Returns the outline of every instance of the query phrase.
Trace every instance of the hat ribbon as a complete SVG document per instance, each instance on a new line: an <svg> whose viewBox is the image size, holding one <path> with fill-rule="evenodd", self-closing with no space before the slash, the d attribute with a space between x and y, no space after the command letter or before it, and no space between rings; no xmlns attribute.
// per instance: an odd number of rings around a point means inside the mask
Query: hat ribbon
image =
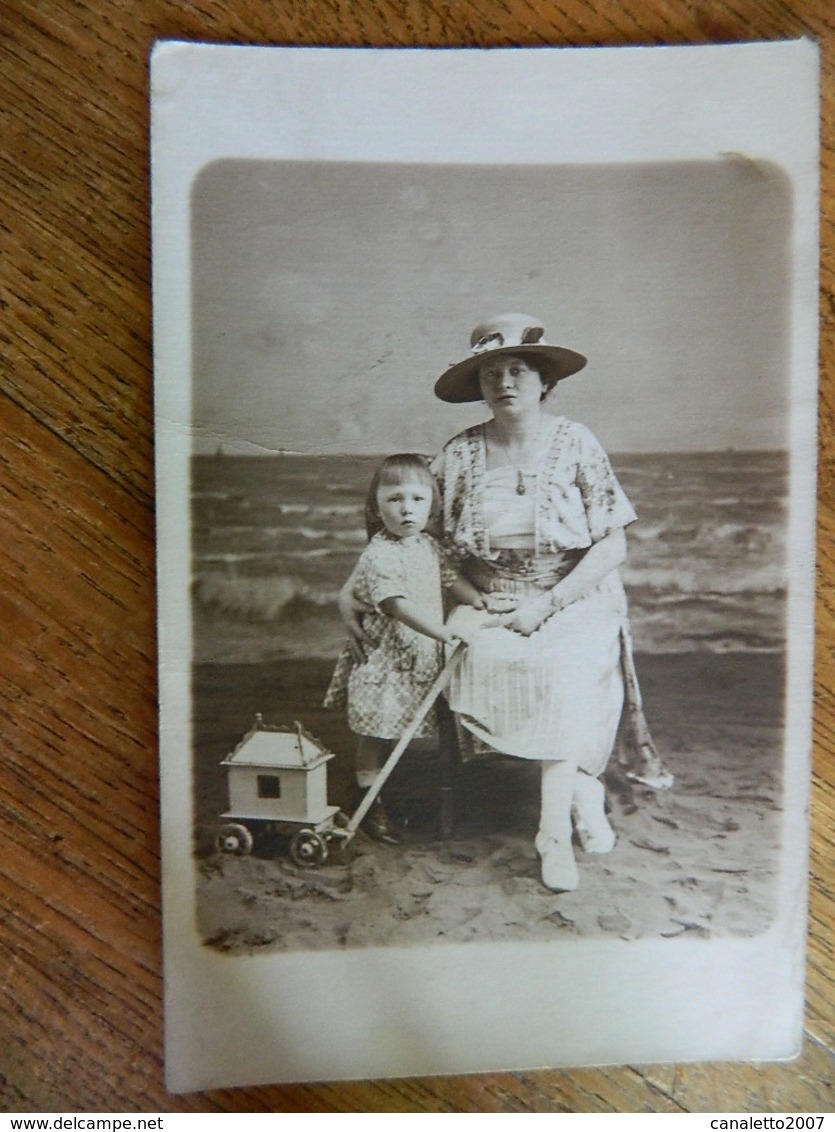
<svg viewBox="0 0 835 1132"><path fill-rule="evenodd" d="M503 347L507 344L504 336L499 330L483 335L473 346L471 351L475 354L479 354ZM541 327L528 327L524 331L517 342L508 343L509 347L536 344L543 344L542 339L545 330Z"/></svg>

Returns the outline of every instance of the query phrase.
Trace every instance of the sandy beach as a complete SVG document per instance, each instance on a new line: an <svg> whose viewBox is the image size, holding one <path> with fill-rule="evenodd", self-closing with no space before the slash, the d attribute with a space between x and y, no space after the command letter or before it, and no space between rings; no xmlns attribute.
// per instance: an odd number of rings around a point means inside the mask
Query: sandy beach
<svg viewBox="0 0 835 1132"><path fill-rule="evenodd" d="M380 845L358 833L344 861L328 861L318 869L298 869L280 838L258 846L248 858L219 855L212 846L219 816L227 806L225 772L218 766L252 724L257 711L270 723L300 722L337 756L329 763L328 800L351 809L353 740L340 715L320 708L332 665L326 660L297 658L250 664L201 664L194 670L196 841L199 931L207 944L226 951L283 950L571 937L666 938L751 936L766 930L772 917L779 855L784 671L780 655L750 653L642 655L637 660L647 714L658 747L677 779L672 791L656 792L629 782L613 760L606 777L611 821L619 836L614 851L604 857L576 851L581 881L577 892L554 895L541 886L533 843L538 814L538 768L503 757L462 767L456 794L456 822L452 837L445 841L438 834L438 766L435 751L407 751L387 789L388 805L406 829L402 846Z"/></svg>

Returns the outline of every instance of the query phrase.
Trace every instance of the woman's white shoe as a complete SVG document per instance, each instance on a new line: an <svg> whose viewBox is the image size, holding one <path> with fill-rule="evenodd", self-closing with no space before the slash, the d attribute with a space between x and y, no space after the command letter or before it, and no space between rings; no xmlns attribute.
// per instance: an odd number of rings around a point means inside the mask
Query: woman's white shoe
<svg viewBox="0 0 835 1132"><path fill-rule="evenodd" d="M567 892L575 890L579 884L579 875L570 844L559 843L551 840L538 849L541 862L541 877L543 885L553 891Z"/></svg>
<svg viewBox="0 0 835 1132"><path fill-rule="evenodd" d="M605 788L600 780L579 770L575 778L572 809L572 815L577 836L584 851L602 854L610 852L616 843L616 835L605 814Z"/></svg>

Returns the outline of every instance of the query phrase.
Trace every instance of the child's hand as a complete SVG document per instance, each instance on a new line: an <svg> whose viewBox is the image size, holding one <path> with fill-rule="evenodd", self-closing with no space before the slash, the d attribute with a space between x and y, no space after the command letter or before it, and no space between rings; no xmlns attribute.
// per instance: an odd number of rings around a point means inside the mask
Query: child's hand
<svg viewBox="0 0 835 1132"><path fill-rule="evenodd" d="M490 619L484 610L478 610L470 605L460 605L453 610L446 622L447 641L451 643L455 640L470 644L477 633L484 627L486 622Z"/></svg>

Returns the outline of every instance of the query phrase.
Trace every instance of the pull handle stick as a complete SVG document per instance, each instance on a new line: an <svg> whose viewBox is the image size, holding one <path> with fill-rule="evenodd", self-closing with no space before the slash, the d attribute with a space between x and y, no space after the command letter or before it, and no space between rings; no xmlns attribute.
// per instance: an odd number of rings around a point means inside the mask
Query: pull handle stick
<svg viewBox="0 0 835 1132"><path fill-rule="evenodd" d="M460 640L455 646L444 668L433 683L417 710L410 723L380 770L374 782L368 789L360 805L346 827L347 835L353 836L382 789L385 783L431 708L450 680L461 660L466 644Z"/></svg>

